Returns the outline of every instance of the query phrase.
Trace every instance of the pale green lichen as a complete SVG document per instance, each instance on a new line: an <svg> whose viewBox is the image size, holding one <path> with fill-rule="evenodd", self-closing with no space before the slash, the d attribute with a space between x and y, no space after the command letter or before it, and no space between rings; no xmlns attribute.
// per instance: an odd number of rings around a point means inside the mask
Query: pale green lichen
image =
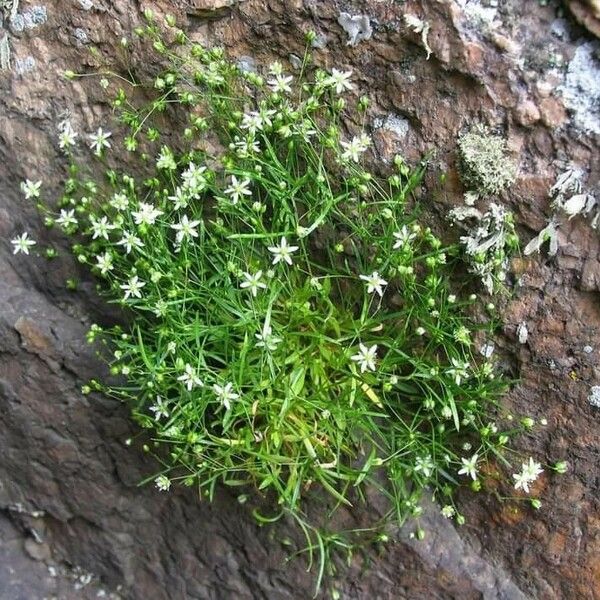
<svg viewBox="0 0 600 600"><path fill-rule="evenodd" d="M468 132L459 137L458 142L461 161L461 176L464 182L468 187L477 191L484 195L495 195L506 189L515 181L517 169L516 164L508 155L506 141L503 137L491 133L485 126L476 125Z"/></svg>

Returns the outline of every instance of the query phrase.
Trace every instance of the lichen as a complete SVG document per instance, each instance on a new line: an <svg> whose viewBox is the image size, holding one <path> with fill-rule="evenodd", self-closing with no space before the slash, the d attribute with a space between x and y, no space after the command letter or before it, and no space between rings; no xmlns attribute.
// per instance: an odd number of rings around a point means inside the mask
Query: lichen
<svg viewBox="0 0 600 600"><path fill-rule="evenodd" d="M485 195L496 195L508 188L515 181L517 169L515 164L509 157L507 152L506 141L503 137L490 133L486 126L476 125L470 131L459 137L458 142L461 161L461 176L466 186Z"/></svg>

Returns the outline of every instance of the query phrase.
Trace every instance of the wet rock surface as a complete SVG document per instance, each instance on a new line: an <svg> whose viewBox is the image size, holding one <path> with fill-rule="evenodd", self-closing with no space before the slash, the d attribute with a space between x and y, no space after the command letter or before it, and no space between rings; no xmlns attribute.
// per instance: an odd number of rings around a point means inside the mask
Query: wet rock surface
<svg viewBox="0 0 600 600"><path fill-rule="evenodd" d="M44 228L34 207L18 191L22 178L43 179L50 194L65 175L56 140L56 126L68 113L79 131L93 131L110 112L96 78L67 83L59 76L65 68L86 73L98 68L123 68L120 36L130 37L145 7L176 15L193 38L223 44L231 55L258 65L302 55L305 30L316 30L315 61L329 68L353 68L356 85L373 99L370 115L375 141L374 167L384 171L395 151L412 160L435 148L425 197L432 224L439 224L449 207L462 201L456 154L457 135L480 121L505 134L520 168L518 180L503 200L514 212L525 242L542 229L551 213L547 194L557 175L571 165L585 170L589 192L599 194L600 111L597 97L598 41L552 3L547 6L513 0L497 4L463 0L356 2L296 0L203 1L69 0L19 2L16 19L6 4L0 40L7 36L11 60L0 73L0 460L0 599L119 597L136 599L307 598L312 594L312 581L299 561L286 565L283 541L292 528L260 529L235 496L222 490L212 506L200 501L191 489L178 489L166 495L138 484L155 471L123 406L107 398L81 395L81 385L104 371L84 339L88 324L115 318L95 295L93 282L69 256L64 240ZM562 479L545 475L537 484L545 505L537 512L509 502L501 504L491 495L465 495L462 506L468 524L457 530L432 507L426 509L424 542L413 541L409 525L381 555L374 548L329 585L346 598L481 598L600 599L600 409L589 401L592 388L600 384L600 256L599 234L580 216L561 226L558 256L515 260L516 291L504 309L505 329L497 342L520 379L505 401L510 410L549 423L520 440L522 451L569 462L570 470ZM27 229L39 243L59 248L61 256L52 262L12 255L9 240ZM339 22L340 13L359 17L364 38L349 46L349 34ZM429 61L422 37L406 26L405 13L429 23ZM64 283L75 271L83 282L76 293L66 291ZM526 343L518 343L517 326L525 321L529 332ZM443 189L437 184L441 171L448 172ZM140 55L136 68L152 70Z"/></svg>

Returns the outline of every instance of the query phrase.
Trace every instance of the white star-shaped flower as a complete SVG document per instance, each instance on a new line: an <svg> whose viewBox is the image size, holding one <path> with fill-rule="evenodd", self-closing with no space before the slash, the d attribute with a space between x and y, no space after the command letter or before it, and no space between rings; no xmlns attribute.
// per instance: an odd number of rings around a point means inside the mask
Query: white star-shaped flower
<svg viewBox="0 0 600 600"><path fill-rule="evenodd" d="M474 454L471 458L460 458L463 465L458 472L459 475L463 475L470 476L474 482L477 478L477 470L476 466L478 459L478 454Z"/></svg>
<svg viewBox="0 0 600 600"><path fill-rule="evenodd" d="M107 217L104 216L98 220L93 216L91 216L90 220L92 231L92 239L102 238L103 239L108 240L108 235L109 231L115 229L117 226L109 222Z"/></svg>
<svg viewBox="0 0 600 600"><path fill-rule="evenodd" d="M267 83L271 88L273 92L278 93L291 93L292 90L289 84L293 81L293 76L276 75L274 79L268 80Z"/></svg>
<svg viewBox="0 0 600 600"><path fill-rule="evenodd" d="M289 265L292 265L293 263L291 254L300 248L297 246L289 246L285 237L282 237L279 246L273 246L267 248L274 256L272 263L274 265L278 263L283 260L285 262Z"/></svg>
<svg viewBox="0 0 600 600"><path fill-rule="evenodd" d="M231 406L231 402L239 398L239 394L233 392L233 386L231 383L227 383L223 386L215 384L213 386L213 390L215 394L225 407L228 411Z"/></svg>
<svg viewBox="0 0 600 600"><path fill-rule="evenodd" d="M138 211L132 211L132 215L136 224L138 225L145 224L149 225L153 225L158 217L163 214L164 214L162 210L157 209L151 204L140 202Z"/></svg>
<svg viewBox="0 0 600 600"><path fill-rule="evenodd" d="M111 132L105 132L100 126L96 133L89 135L90 141L90 148L94 151L97 156L101 156L102 152L105 148L111 148L111 144L108 140L112 134Z"/></svg>
<svg viewBox="0 0 600 600"><path fill-rule="evenodd" d="M120 285L120 288L124 290L125 294L124 297L126 301L130 297L141 298L141 289L147 284L144 282L139 280L138 276L136 275L129 279L127 283Z"/></svg>
<svg viewBox="0 0 600 600"><path fill-rule="evenodd" d="M388 282L380 277L379 273L376 271L369 275L360 275L360 279L364 280L367 284L367 292L370 293L376 292L380 297L383 295L383 286L386 286Z"/></svg>
<svg viewBox="0 0 600 600"><path fill-rule="evenodd" d="M188 215L183 215L178 223L170 226L173 229L177 231L176 238L177 243L181 244L184 239L188 237L194 238L199 236L196 227L200 224L200 220L190 221L187 216Z"/></svg>
<svg viewBox="0 0 600 600"><path fill-rule="evenodd" d="M410 231L405 224L400 231L392 233L396 240L393 246L393 249L397 249L402 248L408 244L416 238L416 233Z"/></svg>
<svg viewBox="0 0 600 600"><path fill-rule="evenodd" d="M59 217L56 218L56 223L65 229L72 225L77 225L78 223L77 219L74 213L74 209L67 210L65 209L61 209Z"/></svg>
<svg viewBox="0 0 600 600"><path fill-rule="evenodd" d="M183 383L186 387L189 392L195 387L201 387L204 385L202 381L199 377L195 368L193 368L190 364L186 364L184 374L176 378Z"/></svg>
<svg viewBox="0 0 600 600"><path fill-rule="evenodd" d="M29 249L37 243L28 237L29 235L26 231L19 236L11 240L11 244L13 245L13 254L22 253L29 256Z"/></svg>
<svg viewBox="0 0 600 600"><path fill-rule="evenodd" d="M351 357L351 360L358 364L362 373L368 370L375 371L376 367L377 350L378 346L375 344L369 347L362 343L359 343L359 352Z"/></svg>
<svg viewBox="0 0 600 600"><path fill-rule="evenodd" d="M353 86L350 82L350 78L352 74L352 71L346 71L344 72L334 68L330 76L325 79L325 84L334 88L336 93L339 94L343 93L346 90L352 90Z"/></svg>
<svg viewBox="0 0 600 600"><path fill-rule="evenodd" d="M140 238L134 234L130 232L124 231L122 239L117 242L117 245L121 245L125 246L126 254L129 254L133 248L142 248L144 245Z"/></svg>
<svg viewBox="0 0 600 600"><path fill-rule="evenodd" d="M254 274L251 274L247 272L244 272L243 275L245 279L239 286L244 289L247 288L251 291L253 297L256 297L259 289L266 289L267 285L261 281L262 273L261 269Z"/></svg>
<svg viewBox="0 0 600 600"><path fill-rule="evenodd" d="M40 197L40 191L42 183L41 181L34 182L28 179L20 184L21 191L24 193L26 199L34 199Z"/></svg>
<svg viewBox="0 0 600 600"><path fill-rule="evenodd" d="M156 396L156 400L154 405L149 407L149 410L154 413L154 417L156 421L159 421L163 416L168 419L169 415L168 408L168 403L164 400L158 396Z"/></svg>
<svg viewBox="0 0 600 600"><path fill-rule="evenodd" d="M224 194L230 196L232 204L237 204L241 197L245 195L252 195L252 191L248 188L250 184L250 179L246 179L239 181L235 175L232 175L230 187L224 190Z"/></svg>
<svg viewBox="0 0 600 600"><path fill-rule="evenodd" d="M105 252L104 254L96 256L97 266L100 270L102 275L104 275L110 271L114 268L112 255L108 252Z"/></svg>

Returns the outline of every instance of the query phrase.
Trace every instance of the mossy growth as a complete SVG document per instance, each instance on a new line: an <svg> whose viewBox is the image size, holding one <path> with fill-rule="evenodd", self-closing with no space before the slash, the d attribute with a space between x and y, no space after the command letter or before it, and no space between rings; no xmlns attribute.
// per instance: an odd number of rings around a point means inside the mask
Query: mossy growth
<svg viewBox="0 0 600 600"><path fill-rule="evenodd" d="M458 142L461 162L460 167L460 174L465 185L483 195L497 195L514 183L517 169L515 162L508 156L506 141L502 136L491 133L488 128L482 125L475 125L470 131L459 137Z"/></svg>

